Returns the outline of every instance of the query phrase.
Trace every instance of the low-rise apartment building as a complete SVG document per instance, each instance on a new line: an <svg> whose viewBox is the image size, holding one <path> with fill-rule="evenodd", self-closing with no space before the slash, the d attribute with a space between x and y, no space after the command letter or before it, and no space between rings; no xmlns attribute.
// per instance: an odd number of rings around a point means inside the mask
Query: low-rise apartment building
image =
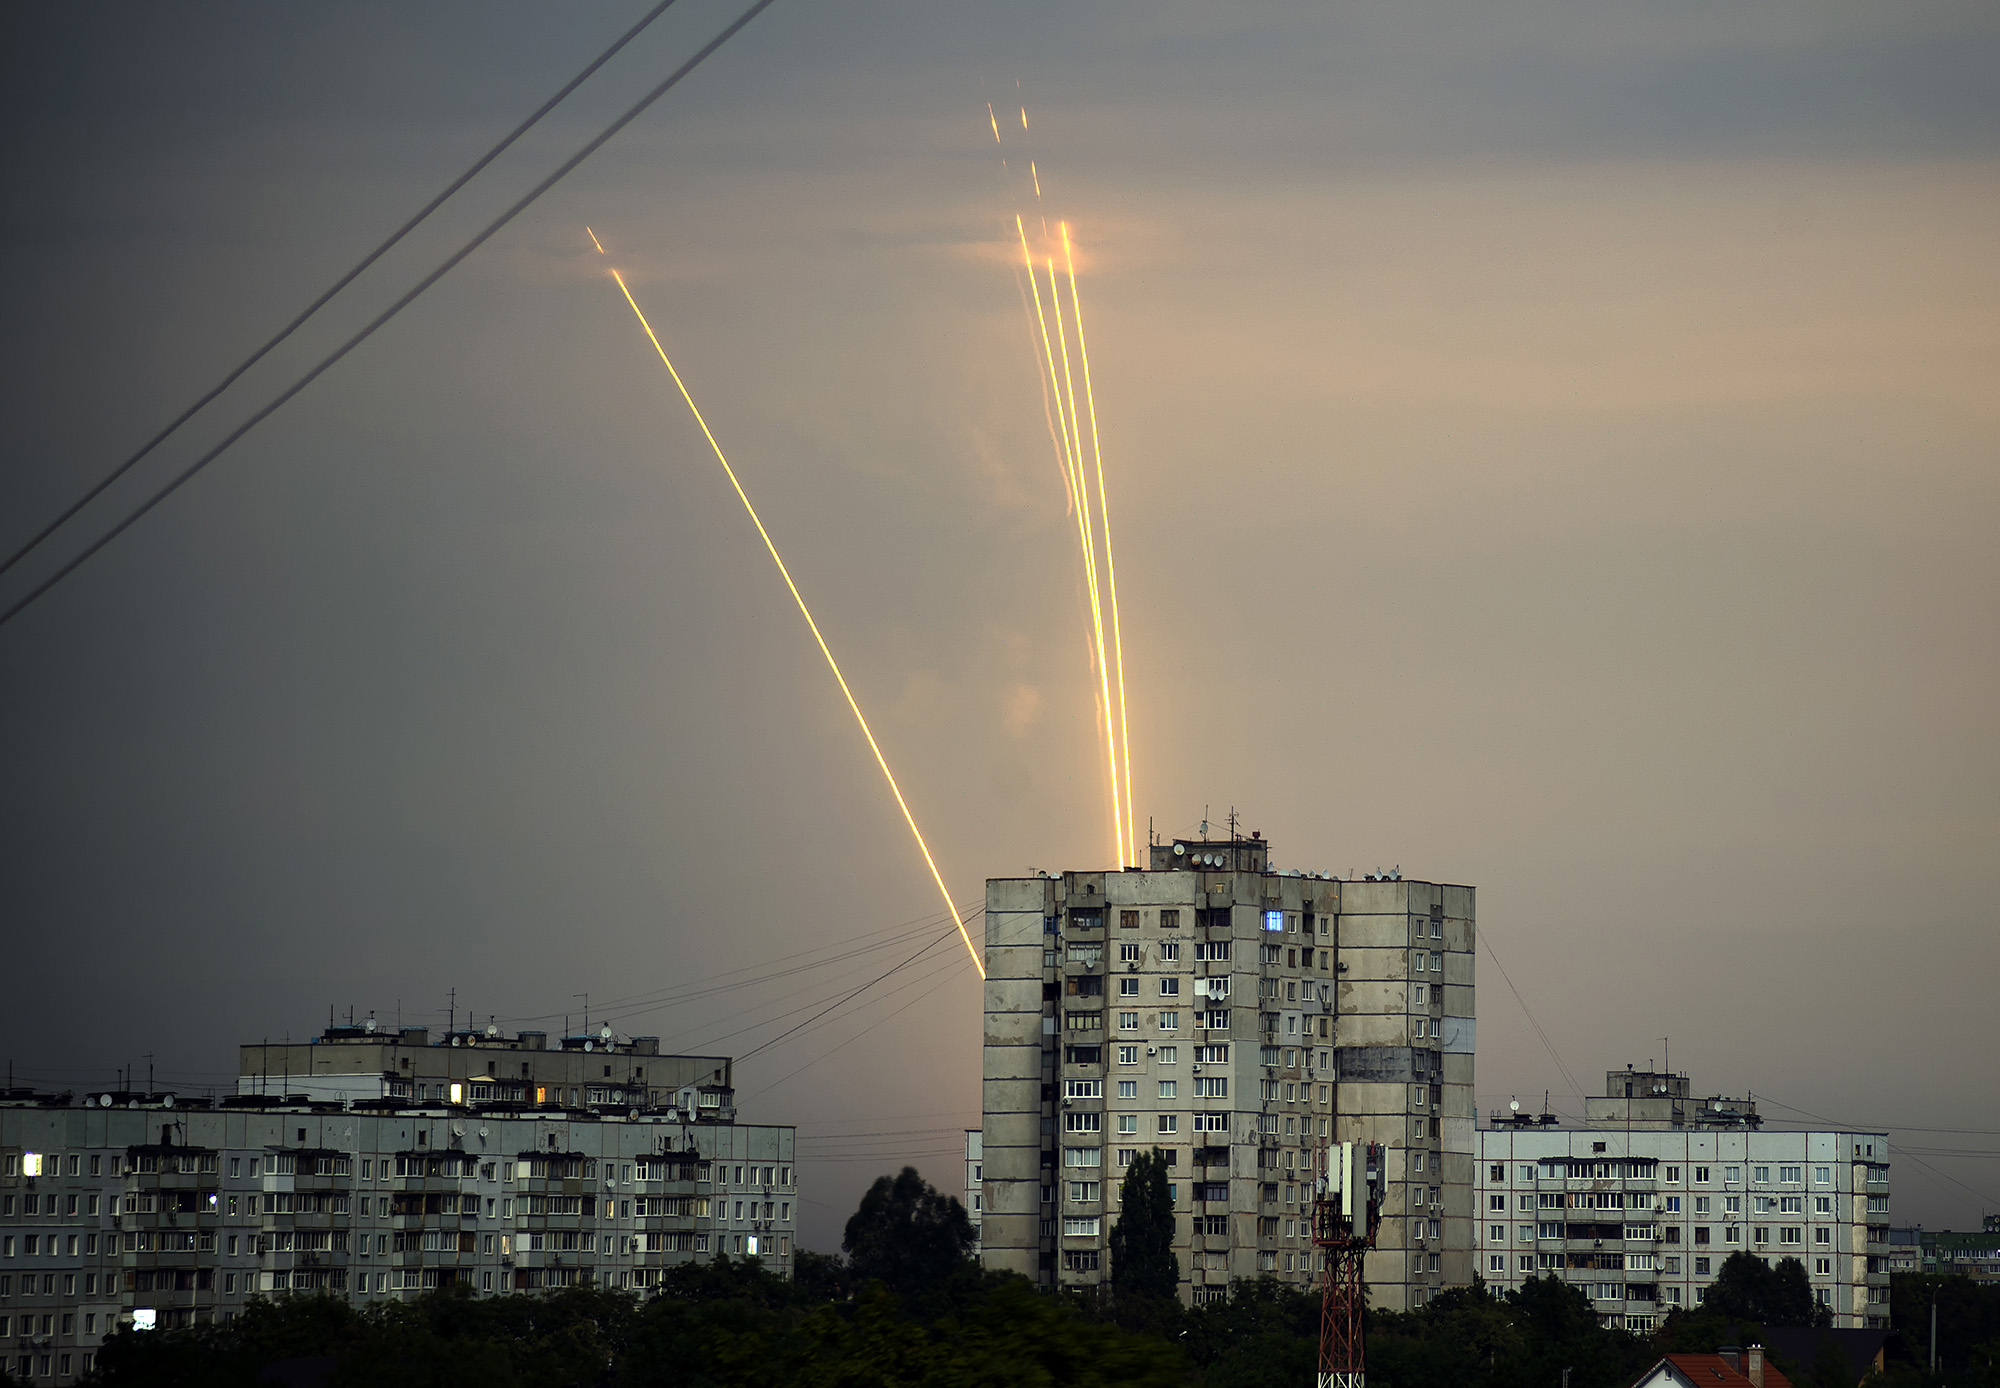
<svg viewBox="0 0 2000 1388"><path fill-rule="evenodd" d="M1644 1331L1670 1308L1698 1304L1727 1256L1746 1251L1773 1263L1790 1256L1804 1264L1817 1299L1831 1310L1835 1328L1884 1328L1889 1317L1889 1159L1886 1133L1765 1131L1753 1100L1692 1097L1686 1075L1628 1069L1608 1073L1606 1094L1587 1099L1585 1127L1564 1127L1552 1117L1497 1112L1479 1133L1478 1243L1481 1274L1498 1291L1551 1272L1587 1290L1605 1324Z"/></svg>
<svg viewBox="0 0 2000 1388"><path fill-rule="evenodd" d="M375 1082L409 1084L408 1095L244 1093L213 1101L162 1093L43 1094L14 1090L0 1098L0 1366L29 1382L67 1383L91 1371L96 1346L117 1326L174 1327L231 1318L252 1295L328 1292L361 1304L460 1283L481 1294L587 1285L648 1290L668 1267L715 1256L756 1257L789 1276L798 1208L794 1129L736 1124L727 1058L657 1056L657 1047L602 1036L567 1039L551 1056L567 1055L577 1083L530 1058L540 1102L472 1095L485 1064L442 1052L492 1052L496 1058L535 1052L521 1037L421 1046L401 1031L386 1065L341 1069L364 1051L339 1035L321 1042L339 1064L302 1073L373 1075ZM628 1068L685 1082L613 1084ZM617 1099L592 1099L595 1089L617 1089Z"/></svg>

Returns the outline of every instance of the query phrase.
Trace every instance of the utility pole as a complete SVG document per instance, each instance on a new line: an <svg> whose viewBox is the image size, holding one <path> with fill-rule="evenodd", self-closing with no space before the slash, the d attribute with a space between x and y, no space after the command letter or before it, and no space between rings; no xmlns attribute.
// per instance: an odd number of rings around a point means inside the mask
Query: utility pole
<svg viewBox="0 0 2000 1388"><path fill-rule="evenodd" d="M1938 1287L1934 1285L1932 1303L1930 1310L1930 1340L1929 1371L1934 1377L1937 1371L1937 1303Z"/></svg>

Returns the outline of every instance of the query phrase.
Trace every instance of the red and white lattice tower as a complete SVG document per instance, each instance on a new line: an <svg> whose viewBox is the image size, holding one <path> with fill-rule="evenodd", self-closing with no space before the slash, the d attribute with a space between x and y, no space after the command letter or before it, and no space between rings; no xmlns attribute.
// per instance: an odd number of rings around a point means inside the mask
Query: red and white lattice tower
<svg viewBox="0 0 2000 1388"><path fill-rule="evenodd" d="M1356 1144L1349 1142L1321 1146L1312 1213L1311 1239L1320 1256L1322 1301L1317 1388L1365 1388L1363 1259L1374 1242L1379 1209L1380 1146L1371 1144L1358 1152ZM1356 1171L1356 1156L1363 1157L1362 1170Z"/></svg>

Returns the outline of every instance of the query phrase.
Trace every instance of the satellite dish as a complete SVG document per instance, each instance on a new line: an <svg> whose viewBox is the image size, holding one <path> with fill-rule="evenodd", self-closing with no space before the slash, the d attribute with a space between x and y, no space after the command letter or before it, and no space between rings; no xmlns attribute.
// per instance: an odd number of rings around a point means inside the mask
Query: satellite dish
<svg viewBox="0 0 2000 1388"><path fill-rule="evenodd" d="M1511 1111L1518 1113L1520 1106L1517 1100L1510 1100L1510 1104L1509 1106Z"/></svg>
<svg viewBox="0 0 2000 1388"><path fill-rule="evenodd" d="M1176 856L1184 856L1186 853L1185 845L1176 843L1173 850Z"/></svg>
<svg viewBox="0 0 2000 1388"><path fill-rule="evenodd" d="M614 1034L608 1023L601 1028L599 1035L601 1039L607 1043L611 1041Z"/></svg>
<svg viewBox="0 0 2000 1388"><path fill-rule="evenodd" d="M168 1093L163 1100L163 1106L171 1109L174 1105L174 1096Z"/></svg>
<svg viewBox="0 0 2000 1388"><path fill-rule="evenodd" d="M584 1051L589 1052L593 1050L594 1043L591 1040L585 1039L583 1046Z"/></svg>
<svg viewBox="0 0 2000 1388"><path fill-rule="evenodd" d="M485 1035L490 1038L498 1037L500 1031L495 1024L490 1023L485 1030Z"/></svg>
<svg viewBox="0 0 2000 1388"><path fill-rule="evenodd" d="M450 1039L450 1045L456 1047L460 1045L460 1038L454 1034Z"/></svg>

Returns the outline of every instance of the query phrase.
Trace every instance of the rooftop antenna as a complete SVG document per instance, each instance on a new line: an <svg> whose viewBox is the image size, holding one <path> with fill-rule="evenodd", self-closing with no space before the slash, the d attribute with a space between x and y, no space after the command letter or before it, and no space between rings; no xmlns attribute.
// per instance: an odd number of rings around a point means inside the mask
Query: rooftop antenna
<svg viewBox="0 0 2000 1388"><path fill-rule="evenodd" d="M1238 833L1238 818L1236 810L1232 804L1227 817L1227 824L1229 832L1229 837L1232 842L1236 840Z"/></svg>
<svg viewBox="0 0 2000 1388"><path fill-rule="evenodd" d="M583 1002L583 1011L582 1030L588 1032L588 996L587 992L579 993L573 995L581 998Z"/></svg>
<svg viewBox="0 0 2000 1388"><path fill-rule="evenodd" d="M455 1002L456 990L454 986L448 992L448 1018L447 1037L455 1030Z"/></svg>

